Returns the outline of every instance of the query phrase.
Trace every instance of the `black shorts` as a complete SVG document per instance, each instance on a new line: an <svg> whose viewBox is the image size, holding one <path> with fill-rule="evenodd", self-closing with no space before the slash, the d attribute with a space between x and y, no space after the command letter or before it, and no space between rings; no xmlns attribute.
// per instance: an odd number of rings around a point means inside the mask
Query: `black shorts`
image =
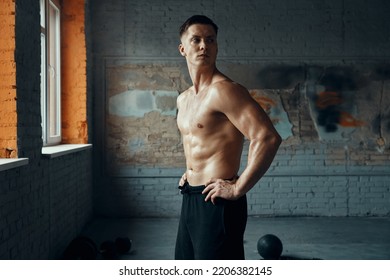
<svg viewBox="0 0 390 280"><path fill-rule="evenodd" d="M243 238L247 220L247 203L245 195L237 200L233 201L218 199L215 205L210 201L204 202L205 196L202 192L206 186L191 186L186 183L183 187L179 187L183 196L182 206L175 251L175 260L182 260L196 259L203 260L234 259L241 260L245 259L244 251Z"/></svg>

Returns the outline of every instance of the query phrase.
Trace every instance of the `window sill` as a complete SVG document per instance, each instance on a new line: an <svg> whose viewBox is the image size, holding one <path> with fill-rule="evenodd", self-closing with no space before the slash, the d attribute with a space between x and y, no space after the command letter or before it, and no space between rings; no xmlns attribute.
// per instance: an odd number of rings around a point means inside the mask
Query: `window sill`
<svg viewBox="0 0 390 280"><path fill-rule="evenodd" d="M10 169L26 165L28 165L29 161L29 159L27 158L23 158L9 159L1 158L0 161L0 171L4 171Z"/></svg>
<svg viewBox="0 0 390 280"><path fill-rule="evenodd" d="M60 145L43 147L42 150L42 155L45 157L50 158L54 158L69 154L70 154L85 150L92 148L92 144L62 144Z"/></svg>

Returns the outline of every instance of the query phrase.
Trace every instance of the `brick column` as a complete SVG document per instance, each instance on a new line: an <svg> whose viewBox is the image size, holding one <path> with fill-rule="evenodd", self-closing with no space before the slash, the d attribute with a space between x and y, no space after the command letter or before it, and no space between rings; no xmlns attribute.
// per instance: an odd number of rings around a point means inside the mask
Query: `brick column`
<svg viewBox="0 0 390 280"><path fill-rule="evenodd" d="M0 38L0 121L0 158L17 158L17 123L16 100L16 77L15 48L15 2L10 0L0 0L0 29L2 34Z"/></svg>

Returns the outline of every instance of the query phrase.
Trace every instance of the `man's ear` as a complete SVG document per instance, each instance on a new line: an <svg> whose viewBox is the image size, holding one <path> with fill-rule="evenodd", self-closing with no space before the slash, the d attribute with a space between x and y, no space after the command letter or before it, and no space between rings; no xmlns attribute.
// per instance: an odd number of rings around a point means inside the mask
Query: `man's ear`
<svg viewBox="0 0 390 280"><path fill-rule="evenodd" d="M178 48L180 53L182 56L186 56L186 55L183 44L181 44L183 43L179 44Z"/></svg>

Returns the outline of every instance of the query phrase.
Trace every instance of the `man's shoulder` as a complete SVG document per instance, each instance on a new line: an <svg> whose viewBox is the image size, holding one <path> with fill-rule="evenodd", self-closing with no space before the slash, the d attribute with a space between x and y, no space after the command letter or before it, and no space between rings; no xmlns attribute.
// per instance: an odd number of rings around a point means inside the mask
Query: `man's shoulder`
<svg viewBox="0 0 390 280"><path fill-rule="evenodd" d="M235 88L244 88L244 86L237 82L232 80L224 80L220 82L222 83L220 84L227 86Z"/></svg>
<svg viewBox="0 0 390 280"><path fill-rule="evenodd" d="M209 102L214 110L222 112L242 110L241 109L245 106L254 102L254 99L250 95L248 90L242 85L238 83L231 80L224 80L214 84L209 96L210 97Z"/></svg>
<svg viewBox="0 0 390 280"><path fill-rule="evenodd" d="M248 92L246 88L240 84L236 82L229 79L225 79L216 82L213 84L210 90L216 97L223 95L223 96L240 94L244 92Z"/></svg>

